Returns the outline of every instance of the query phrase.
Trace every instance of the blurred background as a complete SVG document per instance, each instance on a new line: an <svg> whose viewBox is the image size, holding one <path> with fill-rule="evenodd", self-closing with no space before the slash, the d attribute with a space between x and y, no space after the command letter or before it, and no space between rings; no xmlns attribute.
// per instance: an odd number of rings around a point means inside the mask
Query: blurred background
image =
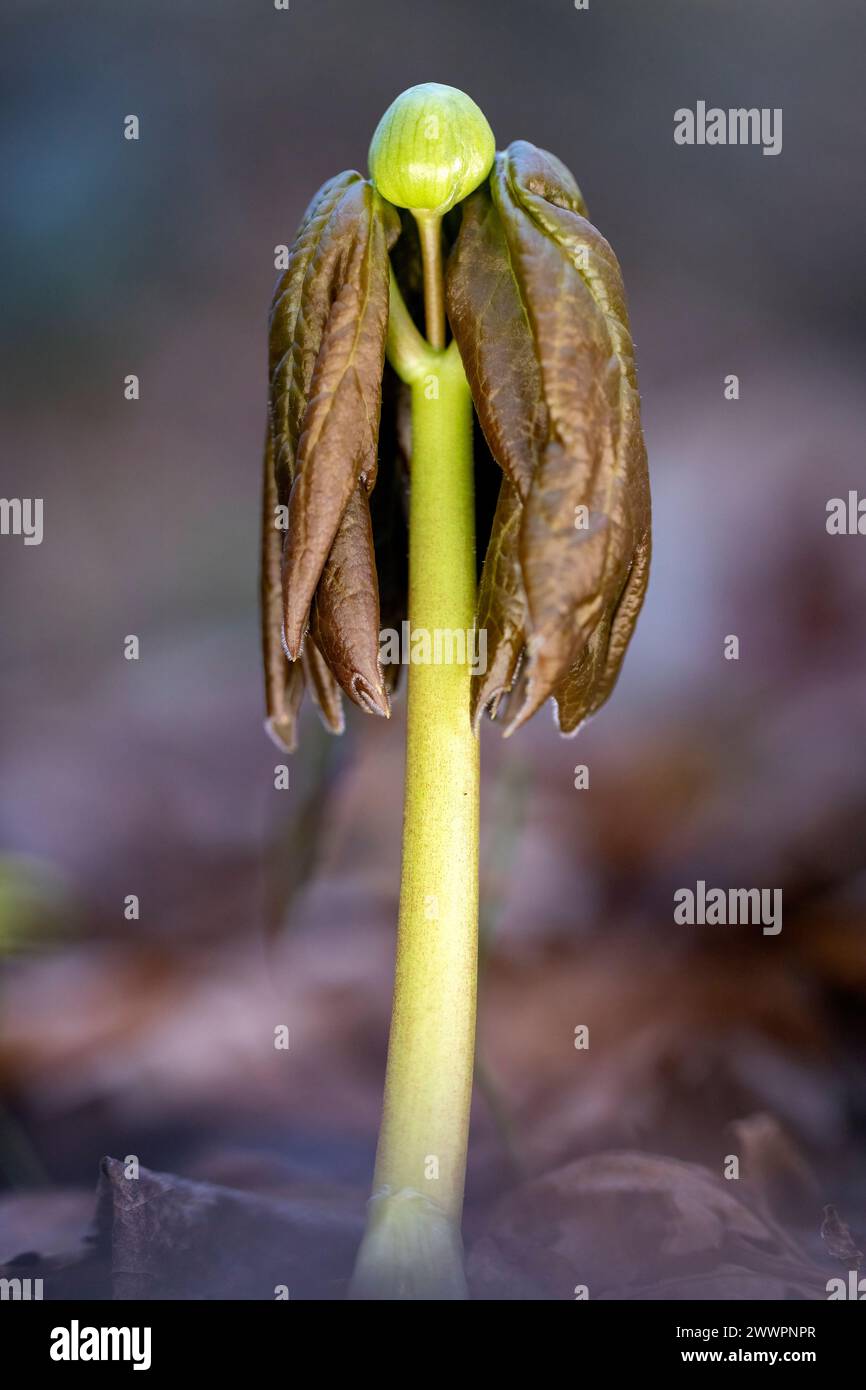
<svg viewBox="0 0 866 1390"><path fill-rule="evenodd" d="M617 251L629 293L653 486L655 554L648 599L614 699L573 741L560 740L547 710L507 744L488 725L483 736L483 965L466 1233L477 1297L568 1298L585 1273L600 1297L802 1296L856 1263L866 1235L866 854L866 538L826 534L826 502L866 486L863 456L864 276L863 6L856 0L657 0L525 1L296 0L282 13L267 0L130 0L81 6L7 0L2 23L2 495L44 498L44 543L0 537L0 1180L0 1256L98 1293L108 1286L84 1239L103 1155L178 1176L191 1203L216 1184L239 1204L234 1280L211 1295L272 1297L243 1221L248 1199L288 1214L289 1241L324 1248L320 1220L341 1232L322 1290L298 1270L299 1295L340 1296L370 1181L384 1071L398 890L405 702L388 725L350 709L344 739L329 740L308 711L287 792L273 789L276 753L263 732L257 608L260 453L266 394L266 324L277 244L289 242L312 192L339 169L361 167L378 117L402 88L431 79L465 88L487 113L501 147L521 136L556 152L574 171L596 223ZM783 152L674 145L674 111L697 104L783 108ZM782 888L784 929L675 925L672 893L701 879L711 886ZM201 1296L172 1256L171 1234L139 1292ZM140 376L140 401L124 400L126 374ZM729 1154L743 1163L740 1183L722 1177ZM125 115L139 115L140 140L123 139ZM139 636L140 661L124 660L126 635ZM290 1028L290 1051L274 1050L276 1025ZM739 636L739 661L723 659L729 634ZM140 896L139 920L123 916L128 894ZM589 789L574 789L576 764L589 767ZM739 401L723 396L730 373L740 377Z"/></svg>

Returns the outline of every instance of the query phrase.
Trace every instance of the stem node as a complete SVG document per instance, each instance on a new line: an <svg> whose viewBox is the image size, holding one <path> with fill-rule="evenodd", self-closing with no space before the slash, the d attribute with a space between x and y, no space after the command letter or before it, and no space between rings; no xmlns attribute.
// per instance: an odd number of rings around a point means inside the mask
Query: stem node
<svg viewBox="0 0 866 1390"><path fill-rule="evenodd" d="M463 1268L463 1252L459 1225L431 1199L411 1188L394 1193L383 1192L370 1199L367 1229L358 1257L350 1291L352 1300L416 1300L461 1301L469 1298Z"/></svg>

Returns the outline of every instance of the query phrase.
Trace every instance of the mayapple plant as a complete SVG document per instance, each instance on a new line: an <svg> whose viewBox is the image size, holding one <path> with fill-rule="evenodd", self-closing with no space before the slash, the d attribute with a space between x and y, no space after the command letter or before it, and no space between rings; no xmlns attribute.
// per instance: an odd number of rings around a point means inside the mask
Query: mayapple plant
<svg viewBox="0 0 866 1390"><path fill-rule="evenodd" d="M400 666L382 660L381 625L408 622L410 633L486 634L488 662L473 670L465 643L444 663L414 657L409 667L403 851L395 984L382 1120L368 1221L352 1284L352 1297L380 1299L465 1299L460 1229L474 1059L478 903L479 723L485 713L511 734L552 697L561 731L571 733L609 697L647 588L650 551L650 498L632 342L620 269L609 244L591 224L577 183L559 159L521 140L499 154L485 116L464 92L425 83L400 95L372 136L368 179L351 170L326 182L310 204L275 292L270 318L269 409L265 454L262 602L268 729L279 744L294 749L300 701L307 687L331 731L343 729L342 692L362 710L387 717ZM478 582L475 520L486 548ZM499 492L485 515L490 476Z"/></svg>

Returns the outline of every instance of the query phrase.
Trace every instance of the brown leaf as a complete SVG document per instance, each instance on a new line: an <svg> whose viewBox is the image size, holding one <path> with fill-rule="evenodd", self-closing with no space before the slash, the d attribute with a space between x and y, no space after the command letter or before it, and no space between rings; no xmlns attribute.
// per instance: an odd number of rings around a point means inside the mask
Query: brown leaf
<svg viewBox="0 0 866 1390"><path fill-rule="evenodd" d="M609 245L589 222L578 187L558 159L518 141L496 159L488 190L479 190L465 205L462 227L448 265L448 311L487 440L514 491L504 493L485 562L479 605L479 623L489 622L490 670L474 680L473 713L499 703L503 678L512 692L507 733L524 723L552 693L557 698L561 728L569 733L610 695L643 598L649 563L649 494L632 347L620 271ZM517 652L526 651L516 688ZM507 575L504 595L497 587Z"/></svg>
<svg viewBox="0 0 866 1390"><path fill-rule="evenodd" d="M518 546L522 507L516 486L506 477L502 483L480 582L477 609L478 629L487 633L487 670L473 678L471 696L471 716L476 727L485 708L495 717L501 698L511 690L517 665L523 651L528 614L518 553Z"/></svg>
<svg viewBox="0 0 866 1390"><path fill-rule="evenodd" d="M549 425L540 372L524 301L512 267L503 223L486 184L465 200L461 228L447 266L447 303L449 322L456 337L478 415L493 455L525 502Z"/></svg>
<svg viewBox="0 0 866 1390"><path fill-rule="evenodd" d="M587 1285L590 1299L824 1299L826 1275L767 1215L752 1210L731 1185L698 1165L644 1153L613 1152L580 1159L517 1188L494 1209L486 1232L470 1250L467 1273L473 1298L574 1300L576 1285Z"/></svg>
<svg viewBox="0 0 866 1390"><path fill-rule="evenodd" d="M388 717L390 710L379 659L379 596L370 513L366 490L360 482L355 488L344 513L314 598L310 631L331 672L342 687L362 709Z"/></svg>
<svg viewBox="0 0 866 1390"><path fill-rule="evenodd" d="M274 1299L276 1286L286 1285L290 1299L331 1299L343 1296L361 1231L361 1216L328 1211L318 1203L278 1199L140 1169L137 1179L126 1178L122 1162L108 1158L102 1162L97 1203L97 1228L100 1244L109 1246L114 1299Z"/></svg>
<svg viewBox="0 0 866 1390"><path fill-rule="evenodd" d="M322 654L314 635L310 635L306 642L301 660L308 685L315 704L319 711L325 727L335 734L341 734L344 730L345 724L340 687Z"/></svg>
<svg viewBox="0 0 866 1390"><path fill-rule="evenodd" d="M274 464L279 503L287 505L294 474L294 465L305 398L315 361L315 354L305 363L300 360L295 337L298 325L305 283L332 213L346 191L361 178L355 171L347 171L328 181L313 198L302 220L292 248L289 266L277 282L269 317L269 422L275 449Z"/></svg>
<svg viewBox="0 0 866 1390"><path fill-rule="evenodd" d="M282 597L281 564L282 536L275 523L277 496L272 435L268 428L265 441L260 584L261 595L262 648L263 652L267 719L265 727L276 744L292 753L297 745L297 717L304 690L303 670L300 663L289 663L282 642Z"/></svg>
<svg viewBox="0 0 866 1390"><path fill-rule="evenodd" d="M375 482L381 389L388 310L389 248L400 231L397 215L359 174L349 171L326 184L310 207L293 247L288 268L278 283L270 320L270 417L275 449L275 471L279 501L289 506L282 564L285 645L290 658L296 659L302 646L312 600L350 499L359 483L369 492Z"/></svg>

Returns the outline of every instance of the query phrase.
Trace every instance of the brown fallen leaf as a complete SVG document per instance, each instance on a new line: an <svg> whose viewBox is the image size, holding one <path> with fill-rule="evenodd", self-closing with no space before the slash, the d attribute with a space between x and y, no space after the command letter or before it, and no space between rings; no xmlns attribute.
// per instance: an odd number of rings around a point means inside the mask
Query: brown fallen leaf
<svg viewBox="0 0 866 1390"><path fill-rule="evenodd" d="M278 1286L285 1286L291 1300L342 1298L363 1227L361 1210L354 1217L297 1199L281 1200L141 1169L137 1179L124 1177L124 1163L108 1157L102 1163L97 1198L97 1243L109 1251L114 1299L203 1299L274 1300Z"/></svg>
<svg viewBox="0 0 866 1390"><path fill-rule="evenodd" d="M743 1199L742 1191L697 1165L643 1153L613 1152L580 1159L515 1189L494 1209L485 1232L469 1251L468 1276L473 1298L574 1300L585 1286L590 1299L824 1299L826 1276L766 1214L755 1211Z"/></svg>

